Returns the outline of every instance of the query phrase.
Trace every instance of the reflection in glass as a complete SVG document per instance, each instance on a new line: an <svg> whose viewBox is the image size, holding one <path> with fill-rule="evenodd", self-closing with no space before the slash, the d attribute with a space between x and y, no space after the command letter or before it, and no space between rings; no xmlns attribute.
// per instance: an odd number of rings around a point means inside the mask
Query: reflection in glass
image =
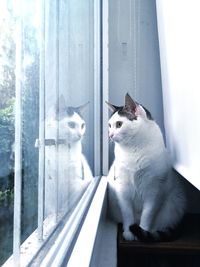
<svg viewBox="0 0 200 267"><path fill-rule="evenodd" d="M44 189L45 193L44 202L44 212L45 218L55 216L57 221L59 217L70 212L74 206L80 199L92 176L90 166L93 174L94 162L94 105L92 104L94 101L94 57L93 53L94 47L94 19L93 15L94 3L89 0L85 1L75 0L57 2L52 0L46 7L45 18L46 25L45 30L45 64L44 68L45 76L45 182ZM88 101L90 104L84 106Z"/></svg>
<svg viewBox="0 0 200 267"><path fill-rule="evenodd" d="M87 109L87 104L76 107L72 107L66 106L64 97L62 95L59 99L59 109L54 108L50 110L46 122L45 156L46 160L46 187L45 191L46 203L46 210L45 208L46 215L53 212L52 208L61 215L67 213L81 197L88 184L92 179L92 173L85 157L82 151L82 143L86 130L86 123L82 116L83 109ZM58 133L58 138L54 140L54 138ZM58 183L57 188L54 186L56 182ZM54 206L56 202L58 206ZM58 195L55 190L58 190ZM55 193L53 198L53 192Z"/></svg>

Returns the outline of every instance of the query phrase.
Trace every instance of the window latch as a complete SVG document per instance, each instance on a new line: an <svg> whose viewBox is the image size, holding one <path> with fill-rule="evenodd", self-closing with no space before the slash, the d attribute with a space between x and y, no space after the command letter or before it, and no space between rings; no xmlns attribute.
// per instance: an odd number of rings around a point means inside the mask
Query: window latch
<svg viewBox="0 0 200 267"><path fill-rule="evenodd" d="M67 143L66 139L58 139L57 141L54 139L45 139L44 141L44 145L47 146L54 146L63 144L67 144ZM35 147L38 148L40 148L42 144L41 140L40 139L36 139L35 143Z"/></svg>

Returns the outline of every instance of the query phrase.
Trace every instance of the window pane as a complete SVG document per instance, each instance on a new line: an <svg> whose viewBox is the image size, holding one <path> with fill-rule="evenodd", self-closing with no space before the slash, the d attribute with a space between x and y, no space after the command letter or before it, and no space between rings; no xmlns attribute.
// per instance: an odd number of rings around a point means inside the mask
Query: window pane
<svg viewBox="0 0 200 267"><path fill-rule="evenodd" d="M14 173L14 157L13 153L14 133L14 116L13 112L15 93L15 42L13 34L15 25L15 20L12 7L9 1L1 3L0 14L0 89L0 266L12 252L13 228L13 195Z"/></svg>
<svg viewBox="0 0 200 267"><path fill-rule="evenodd" d="M59 4L53 1L46 7L45 47L45 102L45 137L49 143L45 147L45 216L52 214L59 216L69 212L82 195L92 177L90 166L93 172L94 161L93 149L94 143L94 114L93 105L94 99L93 90L94 79L93 34L93 5L92 1L60 1ZM56 140L58 145L52 145L52 140Z"/></svg>
<svg viewBox="0 0 200 267"><path fill-rule="evenodd" d="M38 18L40 5L39 6L39 1L23 1L22 40L22 76L23 74L21 91L22 109L22 196L21 219L21 243L37 228L37 209L38 201L37 203L38 191L38 151L35 147L35 141L38 137L39 133L39 55L39 42L38 37L40 30L39 26L40 26Z"/></svg>
<svg viewBox="0 0 200 267"><path fill-rule="evenodd" d="M83 194L93 177L94 170L97 165L97 160L94 164L94 148L96 140L100 136L94 136L96 115L99 101L95 94L97 79L94 74L97 62L94 57L95 53L94 18L94 2L90 0L52 0L48 1L34 0L21 0L22 8L12 1L6 0L0 11L0 105L0 249L0 265L4 262L12 252L14 243L14 261L18 262L20 251L19 246L35 229L39 229L39 237L44 237L43 226L49 223L50 227L56 226L60 219L71 213ZM14 228L13 225L13 200L15 196ZM16 159L21 157L21 162L16 169ZM21 170L15 171L19 166L21 166ZM21 213L19 206L21 201ZM18 25L20 29L17 33Z"/></svg>

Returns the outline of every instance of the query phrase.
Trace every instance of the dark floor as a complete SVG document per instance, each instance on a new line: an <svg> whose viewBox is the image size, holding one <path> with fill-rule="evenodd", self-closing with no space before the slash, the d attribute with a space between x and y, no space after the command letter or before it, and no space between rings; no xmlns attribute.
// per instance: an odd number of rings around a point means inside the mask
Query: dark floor
<svg viewBox="0 0 200 267"><path fill-rule="evenodd" d="M185 218L182 224L182 230L180 236L176 240L169 242L158 242L150 243L134 241L125 241L122 236L122 228L120 224L118 227L118 235L117 239L118 267L183 267L200 267L200 215L190 214L185 217Z"/></svg>

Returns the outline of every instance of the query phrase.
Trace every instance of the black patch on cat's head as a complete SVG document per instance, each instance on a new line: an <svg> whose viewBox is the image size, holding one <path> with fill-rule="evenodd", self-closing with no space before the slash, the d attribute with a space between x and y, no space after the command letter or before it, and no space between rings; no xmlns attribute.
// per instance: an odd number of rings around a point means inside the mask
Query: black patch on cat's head
<svg viewBox="0 0 200 267"><path fill-rule="evenodd" d="M132 121L137 119L137 116L132 112L125 107L121 107L117 110L119 115L125 117L129 120Z"/></svg>
<svg viewBox="0 0 200 267"><path fill-rule="evenodd" d="M106 102L111 110L113 111L113 113L112 115L117 112L118 112L119 115L127 118L127 119L132 121L137 119L137 117L135 113L136 111L137 105L135 101L130 97L128 93L127 93L125 97L125 105L123 106L116 106L108 102Z"/></svg>
<svg viewBox="0 0 200 267"><path fill-rule="evenodd" d="M136 117L135 113L133 113L126 109L126 107L118 107L118 110L112 113L114 114L115 112L119 112L117 113L121 116L125 116L128 119L132 121L135 120L137 120L137 115ZM154 120L151 114L148 109L147 109L142 105L137 102L136 101L137 105L143 106L141 107L145 110L147 118L150 120Z"/></svg>
<svg viewBox="0 0 200 267"><path fill-rule="evenodd" d="M106 102L111 110L113 111L112 115L117 112L118 112L119 115L122 116L126 117L127 119L133 121L133 120L137 120L136 109L137 111L137 106L142 106L146 113L146 115L149 120L153 120L153 119L150 112L143 106L141 105L137 102L132 99L128 93L127 93L125 97L125 105L123 106L116 106L107 102Z"/></svg>
<svg viewBox="0 0 200 267"><path fill-rule="evenodd" d="M65 111L67 116L69 116L69 117L73 116L75 112L75 108L71 107L66 107Z"/></svg>
<svg viewBox="0 0 200 267"><path fill-rule="evenodd" d="M77 113L82 119L82 116L80 112L79 108L75 107L72 107L70 106L65 108L61 110L60 109L59 116L61 118L62 118L66 116L71 117L75 114L73 113Z"/></svg>
<svg viewBox="0 0 200 267"><path fill-rule="evenodd" d="M72 106L68 107L64 108L64 110L68 113L66 114L70 117L74 115L74 113L76 113L83 119L81 112L88 106L89 102L86 103L80 106L76 107L70 107Z"/></svg>
<svg viewBox="0 0 200 267"><path fill-rule="evenodd" d="M55 117L57 117L61 119L67 116L70 117L71 117L76 113L83 119L82 115L81 114L84 109L88 106L89 102L86 103L77 107L69 106L66 105L66 103L65 99L63 95L60 95L58 102L57 108L55 108Z"/></svg>
<svg viewBox="0 0 200 267"><path fill-rule="evenodd" d="M55 109L54 118L57 120L64 119L62 118L68 117L72 117L76 112L82 119L82 116L78 108L69 106L70 107L63 107L56 110Z"/></svg>
<svg viewBox="0 0 200 267"><path fill-rule="evenodd" d="M67 107L66 110L68 116L70 116L70 117L74 115L74 113L76 113L80 115L81 117L81 115L78 108L72 107Z"/></svg>

